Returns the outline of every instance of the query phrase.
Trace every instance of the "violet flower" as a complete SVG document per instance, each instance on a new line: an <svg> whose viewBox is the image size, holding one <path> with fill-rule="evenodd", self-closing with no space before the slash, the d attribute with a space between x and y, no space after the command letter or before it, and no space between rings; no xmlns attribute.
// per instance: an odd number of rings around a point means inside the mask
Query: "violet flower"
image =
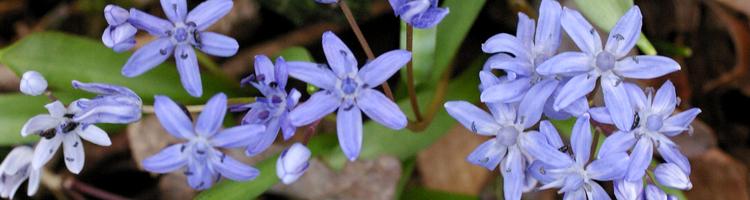
<svg viewBox="0 0 750 200"><path fill-rule="evenodd" d="M34 153L31 147L25 146L19 146L12 149L7 155L0 165L0 197L9 199L13 199L16 192L24 181L28 180L27 191L27 195L31 196L35 194L38 188L42 170L31 167L32 158Z"/></svg>
<svg viewBox="0 0 750 200"><path fill-rule="evenodd" d="M157 39L140 48L131 56L123 67L122 74L127 77L134 77L142 74L150 70L174 55L183 86L190 95L197 97L202 96L202 88L200 72L194 47L209 55L224 57L235 55L238 50L239 46L236 40L227 36L205 30L230 11L233 5L232 0L209 0L200 4L188 13L186 0L160 0L163 10L169 21L154 16L136 9L131 9L129 21L134 27L144 30L157 37Z"/></svg>
<svg viewBox="0 0 750 200"><path fill-rule="evenodd" d="M442 20L449 12L449 8L438 8L438 0L388 0L396 16L400 16L401 19L415 28L422 29L429 29L434 27L442 21Z"/></svg>
<svg viewBox="0 0 750 200"><path fill-rule="evenodd" d="M357 67L358 63L351 51L335 34L329 31L323 34L322 44L330 69L326 65L304 62L288 62L289 68L289 75L323 89L313 94L306 102L301 104L289 114L289 118L294 126L298 127L309 124L337 110L337 132L341 148L349 160L356 160L360 152L362 143L362 117L361 112L363 112L374 121L392 129L402 129L407 125L407 118L397 105L382 93L373 88L384 82L408 62L411 58L411 53L403 50L395 50L387 52L364 65L360 71Z"/></svg>
<svg viewBox="0 0 750 200"><path fill-rule="evenodd" d="M21 92L27 95L36 96L43 94L47 90L48 84L44 76L42 76L39 72L33 71L26 71L22 76L20 82L20 88L19 88Z"/></svg>
<svg viewBox="0 0 750 200"><path fill-rule="evenodd" d="M262 125L242 125L231 128L220 130L227 108L227 97L222 92L209 99L194 126L188 115L174 102L166 96L155 96L154 109L158 119L166 131L173 136L187 141L183 143L170 145L157 154L143 160L142 164L147 171L158 173L166 173L185 168L184 173L187 177L188 183L193 189L202 190L209 188L222 176L237 181L245 181L253 179L259 174L258 170L232 158L221 151L217 148L230 148L245 147L249 138L256 137L266 128Z"/></svg>
<svg viewBox="0 0 750 200"><path fill-rule="evenodd" d="M293 145L283 151L279 157L276 164L276 171L277 175L281 181L285 184L290 184L294 182L305 173L309 166L309 160L311 156L311 152L305 145L298 143L294 143Z"/></svg>
<svg viewBox="0 0 750 200"><path fill-rule="evenodd" d="M116 52L124 52L134 47L136 43L135 36L137 29L132 25L128 21L130 17L130 13L124 8L114 5L107 5L104 10L104 13L108 26L104 31L102 35L102 40L106 47L112 48Z"/></svg>

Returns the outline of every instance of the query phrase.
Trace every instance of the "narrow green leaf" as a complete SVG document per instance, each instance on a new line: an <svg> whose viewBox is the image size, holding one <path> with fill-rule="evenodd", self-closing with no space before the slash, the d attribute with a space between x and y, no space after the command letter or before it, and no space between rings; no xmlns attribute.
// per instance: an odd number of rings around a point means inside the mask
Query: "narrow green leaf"
<svg viewBox="0 0 750 200"><path fill-rule="evenodd" d="M437 31L436 27L431 29L413 29L413 41L412 58L414 73L415 86L418 87L429 80L430 76L433 75L432 71L435 61L435 56L437 35ZM407 25L402 20L401 25L401 32L400 47L405 50L407 41L406 42ZM405 83L407 79L406 67L401 68L401 80Z"/></svg>
<svg viewBox="0 0 750 200"><path fill-rule="evenodd" d="M38 136L21 137L20 131L25 122L32 117L38 114L43 114L48 112L43 106L48 103L46 97L40 97L28 96L20 94L4 94L0 96L0 108L0 123L0 146L14 145L32 142L38 140Z"/></svg>
<svg viewBox="0 0 750 200"><path fill-rule="evenodd" d="M204 95L200 98L191 97L183 88L174 64L164 63L140 76L133 78L128 78L121 75L121 69L131 53L116 53L104 46L101 42L86 38L55 32L45 32L33 34L5 49L0 57L0 63L4 64L17 74L30 70L34 70L43 74L49 83L50 89L56 92L69 92L75 94L84 93L71 88L71 80L78 80L84 82L97 82L122 85L130 88L140 95L147 104L153 101L153 96L157 94L166 95L177 101L184 103L201 103L218 92L224 92L231 96L235 94L239 85L215 84L223 83L220 78L209 74L202 74Z"/></svg>
<svg viewBox="0 0 750 200"><path fill-rule="evenodd" d="M276 55L277 56L282 56L287 61L313 61L312 55L310 53L307 49L303 47L295 46L296 47L291 47L283 50Z"/></svg>
<svg viewBox="0 0 750 200"><path fill-rule="evenodd" d="M436 82L440 78L440 74L451 64L464 40L482 8L485 3L485 0L445 0L441 7L447 7L451 12L444 18L437 28L437 36L434 67L430 69L433 73L429 78L430 82Z"/></svg>
<svg viewBox="0 0 750 200"><path fill-rule="evenodd" d="M436 200L474 200L479 199L478 197L461 194L447 192L428 189L426 188L418 187L405 191L401 199L410 200L419 200L423 199Z"/></svg>
<svg viewBox="0 0 750 200"><path fill-rule="evenodd" d="M575 2L581 12L595 25L609 32L614 26L621 16L625 14L629 8L633 6L633 0L575 0ZM642 52L649 55L653 55L658 54L656 50L647 38L642 34L637 44Z"/></svg>

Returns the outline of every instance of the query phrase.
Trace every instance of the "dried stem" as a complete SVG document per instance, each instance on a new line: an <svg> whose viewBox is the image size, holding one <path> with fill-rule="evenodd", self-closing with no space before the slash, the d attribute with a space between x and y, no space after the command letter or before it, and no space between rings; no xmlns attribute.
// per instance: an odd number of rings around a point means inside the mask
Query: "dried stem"
<svg viewBox="0 0 750 200"><path fill-rule="evenodd" d="M413 111L415 115L417 122L421 122L423 119L417 98L415 86L414 81L414 75L413 68L414 56L412 59L407 65L407 91L410 99L410 103ZM407 25L406 41L407 43L406 45L407 51L412 52L413 48L413 28L411 25Z"/></svg>
<svg viewBox="0 0 750 200"><path fill-rule="evenodd" d="M425 119L421 121L417 122L410 121L406 128L414 132L420 132L425 130L429 126L436 115L442 106L444 102L446 93L449 83L452 71L454 65L450 65L450 66L442 72L441 78L436 86L434 97L427 110Z"/></svg>
<svg viewBox="0 0 750 200"><path fill-rule="evenodd" d="M322 120L322 118L318 120L307 126L307 127L304 138L302 143L303 145L307 145L312 137L315 135L317 126L319 125Z"/></svg>
<svg viewBox="0 0 750 200"><path fill-rule="evenodd" d="M71 191L74 191L94 197L98 199L121 200L127 200L127 198L114 194L108 192L87 184L83 182L78 181L72 177L68 177L63 183L63 187Z"/></svg>
<svg viewBox="0 0 750 200"><path fill-rule="evenodd" d="M374 60L375 57L370 47L356 21L350 9L344 0L339 1L339 6L344 14L348 22L356 36L360 44L367 56L369 60ZM381 86L385 94L389 99L394 100L394 98L391 90L386 80Z"/></svg>

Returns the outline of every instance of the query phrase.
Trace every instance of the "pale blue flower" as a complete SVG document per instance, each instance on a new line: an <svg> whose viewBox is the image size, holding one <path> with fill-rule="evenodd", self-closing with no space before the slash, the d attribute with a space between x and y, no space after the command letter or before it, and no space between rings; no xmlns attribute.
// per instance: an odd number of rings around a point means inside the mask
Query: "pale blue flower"
<svg viewBox="0 0 750 200"><path fill-rule="evenodd" d="M299 127L309 124L337 110L337 132L341 148L349 160L356 160L360 152L362 143L362 111L374 121L389 128L397 130L405 127L407 123L406 117L398 106L381 92L373 89L384 82L411 60L411 53L403 50L395 50L387 52L364 65L361 70L357 68L358 64L354 56L347 46L333 33L329 31L323 34L322 44L330 69L326 65L304 62L288 62L290 75L295 78L311 84L322 89L315 93L305 102L296 107L289 115L292 125Z"/></svg>
<svg viewBox="0 0 750 200"><path fill-rule="evenodd" d="M39 72L33 71L26 71L22 76L20 83L20 91L26 95L37 96L42 94L46 91L48 84L45 78Z"/></svg>
<svg viewBox="0 0 750 200"><path fill-rule="evenodd" d="M642 196L641 195L642 199L649 200L678 200L678 197L671 195L666 194L665 192L658 187L652 184L648 184Z"/></svg>
<svg viewBox="0 0 750 200"><path fill-rule="evenodd" d="M97 94L97 96L91 99L80 99L75 102L80 111L73 116L73 120L84 124L105 123L111 123L126 124L135 122L140 120L142 111L142 100L137 94L128 88L121 86L98 83L83 83L73 79L72 84L74 88Z"/></svg>
<svg viewBox="0 0 750 200"><path fill-rule="evenodd" d="M438 0L389 0L389 2L394 11L395 15L399 16L406 23L411 25L415 28L422 29L429 29L437 26L449 12L449 8L438 8Z"/></svg>
<svg viewBox="0 0 750 200"><path fill-rule="evenodd" d="M287 140L294 135L296 128L289 119L289 112L296 106L302 93L293 88L288 94L285 90L288 77L288 66L282 57L278 58L275 66L267 56L263 55L255 56L255 74L252 75L242 80L242 85L251 84L265 96L256 98L256 102L231 108L233 112L249 110L243 119L241 124L261 124L267 126L266 131L257 137L252 137L245 153L249 156L257 155L269 147L274 142L281 129L284 140Z"/></svg>
<svg viewBox="0 0 750 200"><path fill-rule="evenodd" d="M102 35L102 40L106 47L112 48L116 52L121 52L126 51L134 47L136 43L135 36L137 29L132 25L128 21L130 14L126 9L115 5L107 5L104 10L104 13L108 26L104 31Z"/></svg>
<svg viewBox="0 0 750 200"><path fill-rule="evenodd" d="M34 153L31 147L25 146L19 146L12 149L7 155L0 165L0 197L9 199L13 199L16 192L24 181L28 180L27 191L27 195L31 196L35 194L38 188L42 170L31 167L32 158Z"/></svg>
<svg viewBox="0 0 750 200"><path fill-rule="evenodd" d="M292 146L282 152L277 161L276 165L276 169L277 177L285 184L290 184L294 182L305 173L309 166L309 160L311 156L311 152L305 145L298 143L294 143Z"/></svg>
<svg viewBox="0 0 750 200"><path fill-rule="evenodd" d="M202 95L201 77L194 47L209 55L224 57L235 55L238 50L239 46L236 40L230 37L205 30L228 13L234 4L231 0L211 0L201 3L188 13L186 0L160 0L163 10L169 21L151 15L136 9L131 9L129 22L138 29L144 30L157 37L157 39L138 49L128 60L122 69L122 74L127 77L134 77L142 74L150 70L174 55L181 80L183 86L190 95L197 97Z"/></svg>
<svg viewBox="0 0 750 200"><path fill-rule="evenodd" d="M315 0L315 2L325 4L333 4L338 3L339 0Z"/></svg>
<svg viewBox="0 0 750 200"><path fill-rule="evenodd" d="M676 165L672 163L664 163L660 164L653 170L655 178L661 185L672 188L682 190L690 190L693 186L687 174L683 172L681 168Z"/></svg>
<svg viewBox="0 0 750 200"><path fill-rule="evenodd" d="M157 154L147 158L142 163L145 169L154 173L168 173L180 169L184 169L184 173L187 177L188 183L193 189L200 190L209 188L222 176L237 181L245 181L253 179L259 174L258 170L228 156L217 148L230 148L245 147L250 138L255 137L266 129L263 125L243 125L221 130L222 123L227 110L227 96L220 92L209 100L194 125L184 111L174 102L166 96L155 96L154 108L157 117L161 124L168 133L175 137L187 141L183 143L170 145Z"/></svg>

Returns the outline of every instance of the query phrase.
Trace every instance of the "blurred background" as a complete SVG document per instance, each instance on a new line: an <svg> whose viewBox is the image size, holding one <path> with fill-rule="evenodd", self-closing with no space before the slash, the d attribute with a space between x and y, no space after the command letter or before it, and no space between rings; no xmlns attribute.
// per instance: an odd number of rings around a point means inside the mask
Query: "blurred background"
<svg viewBox="0 0 750 200"><path fill-rule="evenodd" d="M672 57L682 65L682 70L661 78L638 83L644 86L659 86L667 78L674 82L681 100L680 108L700 107L703 111L693 125L693 135L682 134L675 139L692 164L693 189L683 194L689 199L748 199L748 166L750 162L750 51L750 0L636 0L644 15L643 31L660 55ZM428 128L426 133L398 132L381 141L366 137L365 148L369 143L380 142L383 148L396 148L392 151L364 150L364 158L352 163L341 162L342 156L336 145L334 122L323 121L318 131L319 140L310 148L319 156L312 161L310 170L297 182L291 185L273 184L274 171L243 187L248 190L259 190L261 199L502 199L502 181L498 171L491 171L466 163L465 158L477 145L488 139L471 133L449 118L438 117L433 128ZM238 88L238 80L252 73L252 57L257 54L278 55L298 55L320 62L324 61L319 38L324 31L333 30L346 42L363 64L365 56L339 9L333 6L315 4L312 0L236 0L230 14L209 29L233 37L240 42L240 52L231 58L206 58L200 63L216 63L213 67L201 71L230 79L234 85L226 87ZM79 176L71 176L60 162L51 169L59 175L60 188L42 188L33 199L67 198L72 199L91 199L91 188L128 198L141 199L189 199L199 194L188 187L183 174L152 175L141 170L138 162L176 140L167 135L152 115L144 115L142 121L128 126L108 128L113 145L108 148L86 145L86 166ZM163 16L158 0L0 0L0 48L5 48L26 38L52 31L89 39L91 44L98 44L97 51L104 51L100 38L106 24L102 12L105 5L112 3L126 8L135 7L158 16ZM525 12L534 17L539 4L538 0L485 0L477 10L476 21L463 21L468 27L465 38L458 43L457 54L451 61L453 80L461 81L462 72L472 70L470 79L476 79L475 72L487 57L480 49L482 42L498 32L515 33L518 12ZM399 48L400 21L385 0L348 0L349 4L376 55ZM0 137L19 138L17 130L26 118L11 118L15 101L0 96L0 125L7 125ZM14 71L0 63L0 94L10 95L18 92L19 78ZM260 161L275 155L291 143L279 141L263 155L247 159L246 162L273 167ZM477 80L472 80L471 84L449 88L448 93L471 92L469 101L478 102ZM526 193L523 199L560 199L555 190ZM230 97L252 97L258 92L253 89L243 88L230 93ZM24 141L2 141L2 156L13 146ZM144 33L138 33L138 46L154 38ZM563 49L574 50L575 46L564 36ZM57 71L61 73L86 72L84 67ZM401 87L401 76L395 76L388 82ZM570 7L581 6L570 0L559 0L563 4ZM406 97L405 89L396 87L396 97ZM204 87L227 82L211 82L204 78ZM292 85L304 91L305 85L295 80ZM462 10L451 8L451 15L463 15ZM126 56L120 54L119 62L110 65L121 66ZM44 74L50 80L54 77L76 75ZM203 1L189 0L190 9ZM38 113L42 112L43 101L37 100ZM21 188L15 198L27 198ZM389 134L365 130L366 135ZM234 124L243 116L234 113ZM427 84L419 90L431 90ZM170 85L180 84L170 79ZM293 53L306 50L310 53ZM611 191L611 184L604 187Z"/></svg>

